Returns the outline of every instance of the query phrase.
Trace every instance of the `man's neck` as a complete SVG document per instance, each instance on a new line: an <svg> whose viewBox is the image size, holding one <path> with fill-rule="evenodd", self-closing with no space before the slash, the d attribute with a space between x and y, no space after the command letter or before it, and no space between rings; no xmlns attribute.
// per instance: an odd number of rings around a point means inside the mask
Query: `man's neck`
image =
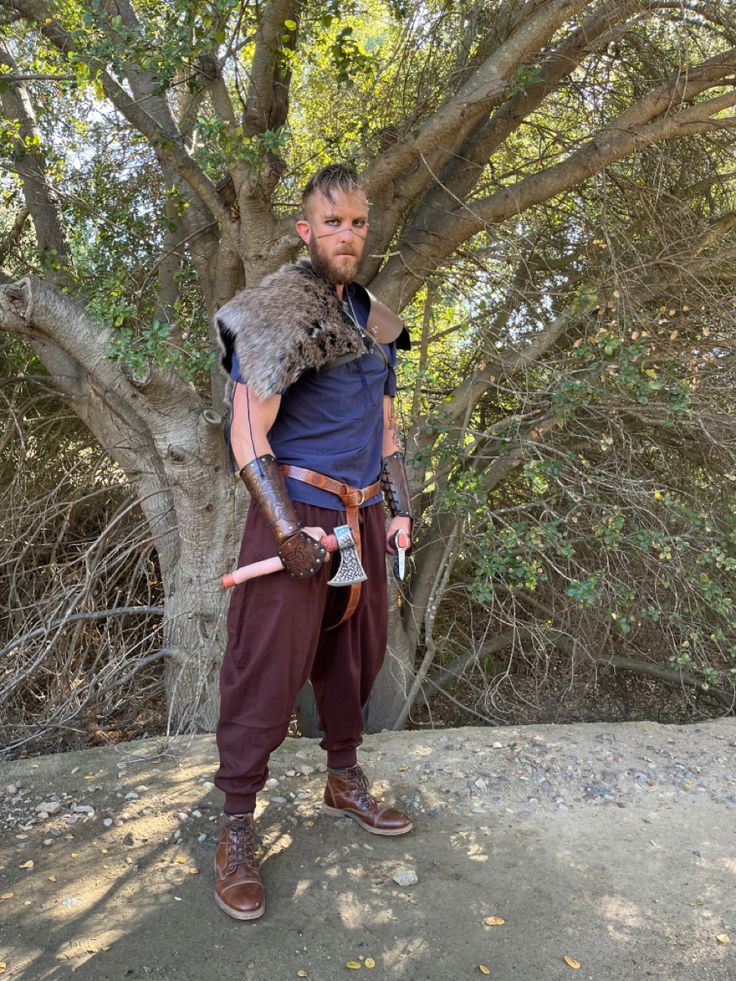
<svg viewBox="0 0 736 981"><path fill-rule="evenodd" d="M343 299L345 286L344 284L336 284L336 291L337 297L341 300Z"/></svg>

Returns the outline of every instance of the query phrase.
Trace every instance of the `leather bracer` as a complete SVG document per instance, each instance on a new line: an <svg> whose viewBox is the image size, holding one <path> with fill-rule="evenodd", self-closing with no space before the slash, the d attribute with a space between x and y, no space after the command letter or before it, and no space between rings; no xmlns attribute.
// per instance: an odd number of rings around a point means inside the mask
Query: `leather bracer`
<svg viewBox="0 0 736 981"><path fill-rule="evenodd" d="M327 554L324 546L302 530L303 526L297 515L288 494L276 460L271 454L266 454L251 461L240 470L240 475L255 503L268 523L278 544L277 552L290 576L298 578L305 578L317 572L324 562Z"/></svg>
<svg viewBox="0 0 736 981"><path fill-rule="evenodd" d="M383 459L383 469L381 475L381 481L383 496L392 517L401 516L412 517L411 510L409 488L404 456L402 452L398 451Z"/></svg>

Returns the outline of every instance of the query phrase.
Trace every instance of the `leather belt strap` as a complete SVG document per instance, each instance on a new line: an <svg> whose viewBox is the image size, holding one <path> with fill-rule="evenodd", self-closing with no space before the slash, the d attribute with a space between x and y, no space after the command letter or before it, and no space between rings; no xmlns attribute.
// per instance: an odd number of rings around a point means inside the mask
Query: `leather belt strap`
<svg viewBox="0 0 736 981"><path fill-rule="evenodd" d="M301 481L331 493L339 497L345 509L346 521L352 532L358 557L362 559L362 552L359 522L359 506L381 490L381 479L362 489L356 488L317 472L297 466L282 464L279 468L282 475ZM355 611L360 598L361 582L351 584L346 608L340 620L328 629L333 629L346 621Z"/></svg>

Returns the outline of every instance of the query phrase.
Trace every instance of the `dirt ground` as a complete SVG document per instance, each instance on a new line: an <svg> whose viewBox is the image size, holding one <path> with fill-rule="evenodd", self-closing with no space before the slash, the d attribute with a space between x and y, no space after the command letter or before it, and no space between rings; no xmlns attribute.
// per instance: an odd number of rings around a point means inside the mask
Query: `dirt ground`
<svg viewBox="0 0 736 981"><path fill-rule="evenodd" d="M379 734L367 738L360 759L379 793L410 809L416 825L412 834L395 839L369 836L349 820L326 817L320 810L324 760L316 741L289 739L272 759L271 783L260 799L256 821L263 840L267 914L253 924L231 921L212 902L212 866L222 798L211 782L216 759L213 737L154 739L0 765L0 975L15 979L142 979L278 981L299 977L330 981L361 973L371 978L451 981L481 977L541 981L571 978L622 981L639 978L734 981L736 972L736 719L682 727L642 723L481 728ZM402 872L416 883L401 886Z"/></svg>

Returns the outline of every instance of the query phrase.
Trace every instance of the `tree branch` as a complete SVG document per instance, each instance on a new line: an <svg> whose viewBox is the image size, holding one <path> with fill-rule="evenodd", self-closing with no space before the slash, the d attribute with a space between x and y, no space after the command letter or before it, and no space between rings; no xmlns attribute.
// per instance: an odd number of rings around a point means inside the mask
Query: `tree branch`
<svg viewBox="0 0 736 981"><path fill-rule="evenodd" d="M736 95L733 91L673 112L668 110L719 84L736 66L736 49L731 49L675 77L622 113L590 141L563 161L480 200L455 208L452 212L437 214L421 228L414 227L371 286L394 309L402 309L426 279L451 252L475 233L490 225L500 223L581 183L611 164L647 147L667 140L704 133L736 125L736 120L713 118L736 103Z"/></svg>
<svg viewBox="0 0 736 981"><path fill-rule="evenodd" d="M0 94L4 113L7 119L18 121L19 133L13 140L13 152L17 171L22 181L24 199L34 225L38 245L47 278L53 282L64 282L71 256L56 195L46 171L42 153L37 148L41 146L40 135L31 103L24 88L17 83L3 85ZM0 40L0 64L12 68L16 66L11 53L4 41Z"/></svg>
<svg viewBox="0 0 736 981"><path fill-rule="evenodd" d="M26 221L30 214L28 207L21 207L16 215L12 227L5 239L0 245L0 263L3 262L8 254L17 243L21 237Z"/></svg>
<svg viewBox="0 0 736 981"><path fill-rule="evenodd" d="M43 35L56 47L65 54L74 53L99 75L103 90L109 99L135 129L150 140L152 145L171 165L174 169L207 206L214 217L222 221L228 220L228 210L219 196L213 183L189 155L179 141L178 135L167 131L161 121L148 113L136 99L132 98L97 59L86 56L70 35L50 14L47 4L39 0L13 0L14 5L24 17L34 22Z"/></svg>
<svg viewBox="0 0 736 981"><path fill-rule="evenodd" d="M363 175L363 184L369 198L378 194L384 186L425 156L449 142L451 147L459 146L493 105L503 98L508 89L510 78L517 67L544 45L565 21L586 6L589 0L550 0L538 7L530 17L519 25L513 32L476 71L455 96L444 101L438 110L413 133L392 146L366 169Z"/></svg>
<svg viewBox="0 0 736 981"><path fill-rule="evenodd" d="M447 143L427 155L423 164L394 184L389 199L382 201L377 219L372 219L371 259L365 268L368 278L375 276L400 218L420 194L429 189L426 196L415 209L412 227L423 228L429 215L452 212L459 202L465 201L480 178L491 155L506 139L582 61L584 57L602 46L628 28L628 24L621 25L617 23L642 6L641 0L612 0L590 16L555 49L548 54L542 65L540 80L513 95L461 145Z"/></svg>
<svg viewBox="0 0 736 981"><path fill-rule="evenodd" d="M243 117L243 125L245 136L253 136L269 130L275 130L284 124L288 115L291 74L288 64L277 56L281 48L293 51L296 45L297 29L286 28L285 21L292 21L298 24L299 4L293 0L273 0L264 8L255 38L255 49L250 74L250 82Z"/></svg>
<svg viewBox="0 0 736 981"><path fill-rule="evenodd" d="M21 645L40 636L44 636L51 630L76 622L86 622L120 616L133 615L153 615L164 616L164 607L144 606L135 607L120 607L107 610L97 610L77 613L51 621L20 636L15 638L0 650L0 657L5 656Z"/></svg>

